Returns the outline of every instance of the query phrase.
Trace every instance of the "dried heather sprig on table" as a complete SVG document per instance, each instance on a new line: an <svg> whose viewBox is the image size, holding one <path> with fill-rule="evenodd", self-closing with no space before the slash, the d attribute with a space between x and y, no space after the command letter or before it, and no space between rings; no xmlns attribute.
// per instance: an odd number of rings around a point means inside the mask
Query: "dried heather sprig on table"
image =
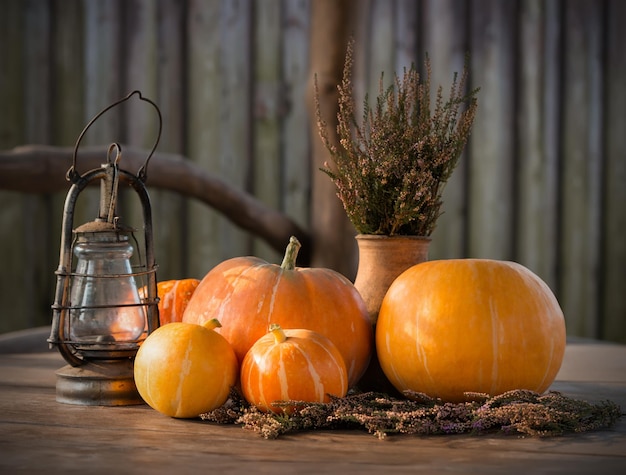
<svg viewBox="0 0 626 475"><path fill-rule="evenodd" d="M352 82L353 56L353 41L349 42L346 55L342 82L339 88L339 107L337 131L340 145L336 146L330 139L326 124L321 117L318 86L315 82L315 101L318 127L321 138L331 155L335 167L326 164L322 170L332 179L349 218L359 233L366 234L430 236L440 215L441 199L444 185L451 175L468 140L477 108L477 88L465 95L468 72L467 59L459 82L455 72L449 98L444 101L442 87L438 88L434 109L431 115L430 85L431 71L429 57L425 62L427 77L425 82L420 82L420 74L412 67L385 89L382 74L375 106L371 107L366 96L361 124L356 121Z"/></svg>
<svg viewBox="0 0 626 475"><path fill-rule="evenodd" d="M381 393L351 393L343 398L331 398L330 403L309 403L298 401L285 401L284 406L299 406L298 410L291 415L264 413L246 403L237 392L231 393L231 399L226 406L201 416L203 420L220 423L239 424L245 428L256 432L265 438L272 439L284 434L317 429L362 429L382 439L390 434L428 435L500 433L539 437L558 436L570 433L580 433L612 426L621 416L621 408L610 400L596 404L570 398L558 392L550 392L543 395L527 390L515 390L493 397L482 394L467 394L469 401L460 403L447 403L422 394L410 393L411 399L397 399Z"/></svg>

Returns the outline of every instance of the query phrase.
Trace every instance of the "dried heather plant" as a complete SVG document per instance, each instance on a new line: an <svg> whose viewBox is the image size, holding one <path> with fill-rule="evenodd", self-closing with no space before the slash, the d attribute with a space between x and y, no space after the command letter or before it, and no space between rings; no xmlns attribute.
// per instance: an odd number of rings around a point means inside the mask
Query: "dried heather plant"
<svg viewBox="0 0 626 475"><path fill-rule="evenodd" d="M359 393L352 392L343 398L331 397L330 403L308 403L300 401L285 401L284 405L296 405L300 408L291 415L260 412L248 403L236 392L231 393L231 399L225 408L201 415L202 420L224 424L239 424L244 428L255 432L267 439L275 439L285 434L310 430L347 429L362 429L380 438L393 434L421 435L474 434L495 433L539 437L559 436L570 433L580 433L611 427L622 415L621 407L610 401L603 401L595 404L571 398L554 391L542 395L529 390L513 390L501 395L492 397L483 394L467 393L468 402L446 403L419 393L410 393L411 399L399 399L375 392Z"/></svg>
<svg viewBox="0 0 626 475"><path fill-rule="evenodd" d="M315 99L317 123L321 139L329 151L335 167L326 164L322 169L336 185L338 195L351 222L359 233L366 234L430 236L440 215L441 197L445 183L449 179L468 140L477 108L477 88L465 95L468 72L467 59L460 80L455 72L448 100L444 100L442 88L438 89L432 114L430 94L431 69L429 57L425 59L426 79L423 83L415 68L405 69L402 78L396 75L393 83L385 89L381 76L376 104L372 108L366 95L361 123L356 120L352 80L354 41L350 41L345 58L343 77L339 90L338 135L339 147L330 140L326 124L321 117L318 85L315 81Z"/></svg>

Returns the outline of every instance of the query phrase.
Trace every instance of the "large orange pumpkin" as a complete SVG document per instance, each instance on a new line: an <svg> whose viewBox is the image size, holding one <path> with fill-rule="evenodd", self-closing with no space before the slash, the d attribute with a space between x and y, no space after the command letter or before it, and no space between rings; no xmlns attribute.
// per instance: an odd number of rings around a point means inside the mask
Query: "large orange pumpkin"
<svg viewBox="0 0 626 475"><path fill-rule="evenodd" d="M376 327L376 347L381 366L388 379L400 391L411 390L453 402L465 400L464 392L476 392L496 395L512 389L527 389L542 393L551 385L562 363L566 341L564 316L555 297L547 285L528 269L516 263L483 259L452 259L421 263L405 271L393 282L383 300Z"/></svg>
<svg viewBox="0 0 626 475"><path fill-rule="evenodd" d="M180 322L175 322L160 327L150 334L139 349L134 362L134 377L136 386L140 395L149 406L166 415L177 418L192 418L217 408L224 404L238 377L239 365L235 355L229 343L212 329L220 323L213 319L203 326Z"/></svg>
<svg viewBox="0 0 626 475"><path fill-rule="evenodd" d="M282 265L271 264L257 257L238 257L227 260L213 268L201 281L190 301L183 316L183 321L200 324L215 317L223 324L219 331L231 344L240 362L254 343L266 333L270 324L275 323L284 329L301 328L315 331L324 335L334 343L343 356L348 371L349 385L355 384L365 371L373 350L373 332L364 303L358 292L349 280L333 270L321 268L304 268L294 267L300 244L296 238L291 238Z"/></svg>
<svg viewBox="0 0 626 475"><path fill-rule="evenodd" d="M287 406L274 404L283 401L329 402L329 394L340 398L346 395L348 388L347 370L341 353L329 339L319 333L303 329L282 329L277 325L271 325L269 333L259 339L248 351L242 363L240 377L242 392L248 402L264 412L291 413L297 406L291 405Z"/></svg>
<svg viewBox="0 0 626 475"><path fill-rule="evenodd" d="M184 311L199 283L199 279L188 278L186 279L169 280L158 282L157 287L157 293L160 300L158 304L160 323L162 325L173 322L178 322L182 321Z"/></svg>

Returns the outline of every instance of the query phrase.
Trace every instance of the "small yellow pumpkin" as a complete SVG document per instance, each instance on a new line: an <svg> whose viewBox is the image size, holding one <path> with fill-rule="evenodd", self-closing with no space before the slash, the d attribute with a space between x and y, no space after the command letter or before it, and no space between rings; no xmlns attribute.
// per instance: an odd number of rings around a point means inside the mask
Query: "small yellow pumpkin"
<svg viewBox="0 0 626 475"><path fill-rule="evenodd" d="M348 389L348 373L341 353L329 339L319 333L304 329L283 329L278 325L270 325L270 331L256 342L247 353L242 364L240 378L243 395L248 402L264 412L292 413L297 406L286 406L274 405L277 401L329 402L329 394L339 397L344 397Z"/></svg>
<svg viewBox="0 0 626 475"><path fill-rule="evenodd" d="M565 320L558 302L546 283L528 269L517 263L483 259L449 259L417 264L404 272L392 283L383 300L376 327L376 348L381 367L389 380L399 391L411 390L452 402L465 401L464 391L496 395L514 389L527 389L542 393L551 385L561 365L566 343Z"/></svg>
<svg viewBox="0 0 626 475"><path fill-rule="evenodd" d="M137 353L134 365L134 378L139 393L145 402L154 409L166 415L177 418L193 418L219 407L225 403L228 398L231 387L235 385L239 368L238 361L230 344L220 335L213 330L220 323L216 320L210 320L204 325L179 322L174 322L160 327L148 336Z"/></svg>

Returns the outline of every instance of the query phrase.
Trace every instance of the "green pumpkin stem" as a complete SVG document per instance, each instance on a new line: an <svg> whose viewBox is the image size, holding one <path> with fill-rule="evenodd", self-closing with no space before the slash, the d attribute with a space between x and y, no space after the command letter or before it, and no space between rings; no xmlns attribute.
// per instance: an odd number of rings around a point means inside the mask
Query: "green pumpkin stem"
<svg viewBox="0 0 626 475"><path fill-rule="evenodd" d="M213 318L209 320L203 323L204 324L201 325L210 330L214 330L215 328L219 328L222 326L218 319L217 318Z"/></svg>
<svg viewBox="0 0 626 475"><path fill-rule="evenodd" d="M287 247L285 253L281 266L282 269L287 270L294 270L296 266L296 261L297 257L301 244L295 236L291 236Z"/></svg>
<svg viewBox="0 0 626 475"><path fill-rule="evenodd" d="M269 328L269 332L273 334L274 337L277 344L283 343L287 338L286 334L284 332L280 326L281 325L275 324L270 324Z"/></svg>

